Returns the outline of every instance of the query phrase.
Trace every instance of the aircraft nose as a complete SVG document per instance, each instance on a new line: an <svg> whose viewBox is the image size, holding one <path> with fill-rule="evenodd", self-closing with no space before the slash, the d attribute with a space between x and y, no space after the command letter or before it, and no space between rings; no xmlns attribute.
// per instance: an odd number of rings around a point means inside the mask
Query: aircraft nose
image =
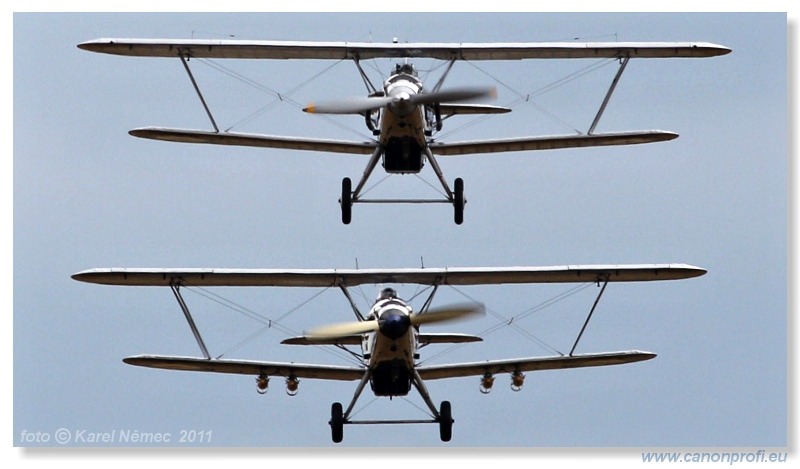
<svg viewBox="0 0 800 469"><path fill-rule="evenodd" d="M391 339L395 340L403 336L408 330L410 326L410 321L409 317L401 312L388 311L381 316L379 323L379 329L381 333Z"/></svg>
<svg viewBox="0 0 800 469"><path fill-rule="evenodd" d="M411 89L403 87L393 89L391 95L392 101L389 105L390 110L398 115L403 116L407 115L412 112L415 107L411 102L412 96L416 94Z"/></svg>

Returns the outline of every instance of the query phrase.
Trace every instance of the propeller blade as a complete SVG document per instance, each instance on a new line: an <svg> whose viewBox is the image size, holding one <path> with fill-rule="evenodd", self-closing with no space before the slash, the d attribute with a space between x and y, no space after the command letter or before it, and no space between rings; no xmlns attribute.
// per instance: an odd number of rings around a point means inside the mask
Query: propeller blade
<svg viewBox="0 0 800 469"><path fill-rule="evenodd" d="M358 114L382 108L394 103L399 103L397 96L374 96L372 97L356 97L310 104L302 110L309 113L326 114ZM428 93L415 94L408 96L407 103L414 105L422 105L446 102L450 103L473 100L486 97L496 98L496 89L492 87L465 87Z"/></svg>
<svg viewBox="0 0 800 469"><path fill-rule="evenodd" d="M376 331L380 328L377 320L367 320L369 321L349 322L324 326L307 331L304 335L311 339L327 339L359 334Z"/></svg>
<svg viewBox="0 0 800 469"><path fill-rule="evenodd" d="M385 333L392 333L388 330L395 324L394 317L407 317L393 314L388 316L383 320L370 320L335 324L320 327L305 332L304 336L311 340L318 339L323 340L373 332L381 330L381 323L388 327ZM432 323L454 321L484 314L484 305L472 303L461 305L456 305L429 310L422 314L411 313L403 330L407 330L409 324L414 326Z"/></svg>
<svg viewBox="0 0 800 469"><path fill-rule="evenodd" d="M422 93L411 96L409 100L412 104L419 104L452 103L473 100L486 97L496 98L496 88L492 87L466 87L462 88L456 88L444 91L440 91L428 93Z"/></svg>
<svg viewBox="0 0 800 469"><path fill-rule="evenodd" d="M389 97L358 97L339 100L329 101L316 104L310 103L307 107L303 109L304 112L322 114L357 114L385 107L393 100Z"/></svg>
<svg viewBox="0 0 800 469"><path fill-rule="evenodd" d="M410 317L412 325L417 325L451 321L468 318L485 314L485 307L481 304L470 303L472 304L456 305L429 310L421 314L412 314Z"/></svg>

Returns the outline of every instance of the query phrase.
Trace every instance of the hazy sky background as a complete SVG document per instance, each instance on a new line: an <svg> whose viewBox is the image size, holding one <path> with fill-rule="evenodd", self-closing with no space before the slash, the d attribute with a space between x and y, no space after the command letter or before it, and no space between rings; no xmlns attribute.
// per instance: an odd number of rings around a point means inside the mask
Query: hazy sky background
<svg viewBox="0 0 800 469"><path fill-rule="evenodd" d="M200 355L186 322L169 289L106 287L74 282L70 274L95 267L361 268L640 263L688 263L708 269L706 277L683 281L609 286L577 350L582 353L634 349L657 352L655 360L616 367L529 373L522 392L511 392L506 374L498 377L492 394L480 394L477 377L429 382L432 399L452 401L455 421L451 443L440 443L436 425L346 426L343 447L782 447L787 445L787 21L782 14L24 14L14 14L13 443L17 446L39 446L21 440L22 432L138 430L144 432L212 431L214 446L332 447L328 421L332 401L349 402L356 384L302 380L298 396L287 396L280 378L273 379L267 396L256 394L253 377L155 370L124 365L121 358L138 354ZM707 59L631 60L597 131L661 129L680 133L678 140L648 145L440 158L447 179L464 178L468 202L463 226L454 226L449 205L355 205L352 225L342 225L337 201L342 177L359 178L367 157L281 150L173 144L132 138L126 131L147 125L211 128L179 60L104 56L79 50L77 43L101 37L231 38L245 39L454 42L570 41L708 41L732 48L731 55ZM191 67L220 126L243 132L362 140L368 133L360 117L315 117L299 111L308 101L363 95L365 89L352 63L324 61L214 61L261 85L257 89L198 60ZM592 60L457 63L446 84L497 85L499 105L510 105L515 112L475 122L469 116L447 120L442 141L587 131L617 67L612 64L541 95L537 91L591 64ZM279 345L280 340L316 325L352 319L351 309L338 290L298 289L219 289L212 292L278 323L270 329L196 292L184 292L212 355L246 359L348 365L347 355L325 349ZM598 290L591 286L520 321L495 331L499 318L518 316L572 288L535 286L444 288L435 301L438 306L472 297L485 303L491 314L480 320L434 329L487 335L481 344L422 349L430 364L568 353ZM425 418L418 395L391 401L364 393L357 418ZM377 197L435 195L425 182L414 176L393 176L369 193ZM393 60L366 64L375 83L393 67ZM414 61L433 85L441 72L432 61ZM378 286L354 292L365 309L378 291ZM397 286L402 297L415 295L416 286ZM265 88L290 98L278 102ZM427 166L424 179L436 182Z"/></svg>

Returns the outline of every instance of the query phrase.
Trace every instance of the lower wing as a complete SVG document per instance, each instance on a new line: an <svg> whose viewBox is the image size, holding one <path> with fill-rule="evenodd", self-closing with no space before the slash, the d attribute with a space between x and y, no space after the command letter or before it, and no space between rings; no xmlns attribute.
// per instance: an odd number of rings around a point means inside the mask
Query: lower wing
<svg viewBox="0 0 800 469"><path fill-rule="evenodd" d="M658 130L637 131L597 134L585 134L554 136L529 137L463 142L443 143L430 143L430 148L434 154L445 156L486 153L560 149L586 147L613 146L651 143L672 140L678 137L676 133Z"/></svg>
<svg viewBox="0 0 800 469"><path fill-rule="evenodd" d="M657 357L655 353L632 350L628 351L563 356L528 358L465 363L436 366L424 366L416 368L423 380L450 378L472 376L482 376L488 373L492 374L588 367L617 365L647 360Z"/></svg>
<svg viewBox="0 0 800 469"><path fill-rule="evenodd" d="M348 367L291 363L264 362L245 360L228 360L187 357L144 355L123 358L124 362L131 365L172 370L193 371L235 374L277 376L344 381L358 380L363 378L366 369L359 367Z"/></svg>
<svg viewBox="0 0 800 469"><path fill-rule="evenodd" d="M362 367L349 367L292 363L265 362L245 360L228 360L170 356L141 355L124 358L124 362L131 365L172 370L239 374L259 376L261 375L344 381L352 381L362 379L366 370ZM653 352L629 351L563 356L528 358L465 363L437 366L424 366L416 368L421 378L426 380L474 376L482 376L488 373L492 374L616 365L647 360L657 357Z"/></svg>
<svg viewBox="0 0 800 469"><path fill-rule="evenodd" d="M275 148L342 153L371 155L379 144L375 141L361 142L303 138L226 132L148 127L131 130L129 134L136 137L182 143L199 143L221 145L243 146Z"/></svg>

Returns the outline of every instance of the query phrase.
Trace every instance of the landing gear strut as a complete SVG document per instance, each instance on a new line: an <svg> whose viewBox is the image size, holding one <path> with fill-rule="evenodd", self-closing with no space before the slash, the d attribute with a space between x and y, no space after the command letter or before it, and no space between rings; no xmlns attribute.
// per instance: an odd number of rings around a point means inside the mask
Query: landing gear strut
<svg viewBox="0 0 800 469"><path fill-rule="evenodd" d="M442 172L434 155L429 147L420 148L420 158L419 165L411 167L387 167L385 162L383 167L390 173L416 174L420 172L423 160L429 162L442 188L444 198L426 199L397 199L393 198L385 199L372 198L368 199L363 198L363 190L367 181L387 150L387 146L377 146L373 152L363 174L354 187L350 178L343 178L342 183L342 191L339 201L341 208L341 215L343 224L350 224L352 216L352 206L357 203L448 203L454 206L454 220L456 224L461 225L464 219L464 209L466 202L464 195L464 181L460 178L455 179L454 187L451 189Z"/></svg>

